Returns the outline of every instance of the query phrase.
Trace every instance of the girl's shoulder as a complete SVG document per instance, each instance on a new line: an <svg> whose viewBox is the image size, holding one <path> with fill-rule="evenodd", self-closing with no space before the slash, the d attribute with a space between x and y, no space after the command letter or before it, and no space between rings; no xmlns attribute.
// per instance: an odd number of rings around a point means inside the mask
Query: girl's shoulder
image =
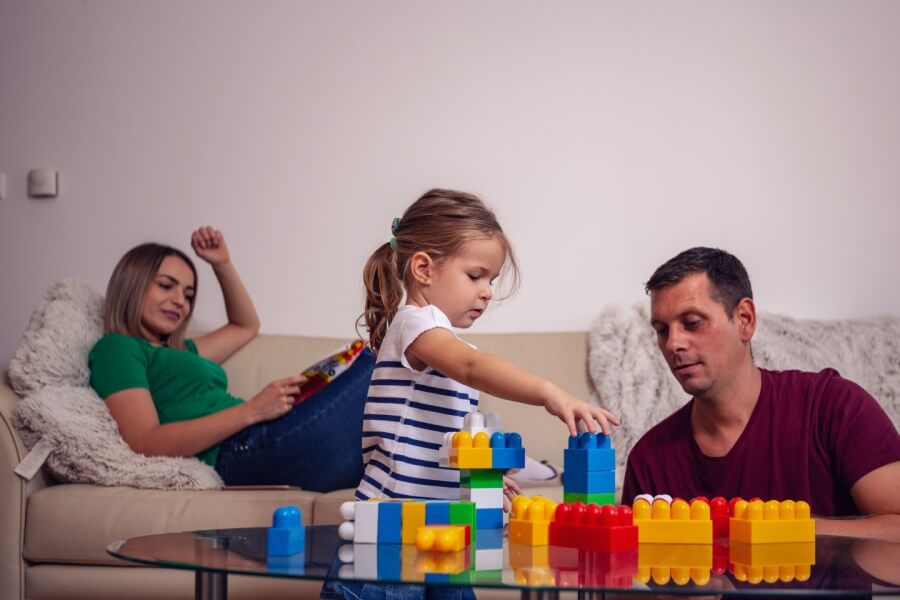
<svg viewBox="0 0 900 600"><path fill-rule="evenodd" d="M423 323L436 325L450 329L452 326L448 318L438 307L429 304L421 307L412 305L402 305L398 310L393 320L392 324Z"/></svg>

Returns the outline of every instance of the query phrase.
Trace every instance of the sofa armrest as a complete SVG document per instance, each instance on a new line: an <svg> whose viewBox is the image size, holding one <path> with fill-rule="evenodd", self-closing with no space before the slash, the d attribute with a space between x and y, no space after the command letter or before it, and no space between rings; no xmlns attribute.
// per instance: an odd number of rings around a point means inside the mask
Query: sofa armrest
<svg viewBox="0 0 900 600"><path fill-rule="evenodd" d="M18 398L9 385L5 370L0 383L0 597L15 599L23 597L24 591L24 568L22 560L26 490L25 481L16 475L13 471L25 454L25 450L12 424L12 413Z"/></svg>

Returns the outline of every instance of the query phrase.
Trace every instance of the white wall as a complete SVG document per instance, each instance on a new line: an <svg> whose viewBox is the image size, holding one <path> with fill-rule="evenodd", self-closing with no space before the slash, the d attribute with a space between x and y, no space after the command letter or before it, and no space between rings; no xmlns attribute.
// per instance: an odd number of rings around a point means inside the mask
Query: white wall
<svg viewBox="0 0 900 600"><path fill-rule="evenodd" d="M643 299L642 283L659 263L691 244L718 245L735 252L748 265L762 309L821 318L898 313L900 224L900 2L831 0L740 2L331 2L0 0L0 171L7 176L7 197L0 201L0 365L7 365L32 308L49 282L66 275L80 275L102 290L118 256L136 243L153 239L187 248L191 228L208 222L223 228L268 332L349 336L362 305L361 268L372 248L389 238L391 219L429 186L451 186L479 193L494 206L517 247L525 276L520 294L484 318L474 331L584 330L603 304ZM49 201L26 198L27 169L46 165L60 170L61 196ZM218 323L225 316L204 266L198 315L200 327Z"/></svg>

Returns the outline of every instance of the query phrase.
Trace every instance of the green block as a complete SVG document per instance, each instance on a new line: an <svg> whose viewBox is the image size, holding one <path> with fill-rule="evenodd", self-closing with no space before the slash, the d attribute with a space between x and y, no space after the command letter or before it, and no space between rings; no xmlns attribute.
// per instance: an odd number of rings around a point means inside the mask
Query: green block
<svg viewBox="0 0 900 600"><path fill-rule="evenodd" d="M605 493L594 493L590 494L571 492L564 492L564 502L569 503L573 503L579 501L586 504L591 503L602 505L615 505L615 492Z"/></svg>
<svg viewBox="0 0 900 600"><path fill-rule="evenodd" d="M484 469L482 470L462 470L460 476L460 483L461 487L478 488L503 488L503 470Z"/></svg>
<svg viewBox="0 0 900 600"><path fill-rule="evenodd" d="M474 579L473 583L486 584L493 583L498 584L502 582L503 571L498 569L499 570L482 570L474 571Z"/></svg>
<svg viewBox="0 0 900 600"><path fill-rule="evenodd" d="M462 501L457 502L451 502L449 506L450 514L450 525L470 525L470 546L474 547L476 539L476 507L474 502Z"/></svg>

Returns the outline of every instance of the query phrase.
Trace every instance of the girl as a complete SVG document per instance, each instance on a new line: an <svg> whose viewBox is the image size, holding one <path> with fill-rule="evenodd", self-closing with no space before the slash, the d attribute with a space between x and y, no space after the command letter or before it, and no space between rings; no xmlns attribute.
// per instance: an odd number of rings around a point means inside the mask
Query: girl
<svg viewBox="0 0 900 600"><path fill-rule="evenodd" d="M464 415L477 407L479 390L514 401L540 405L567 424L570 434L576 435L576 421L580 419L595 433L595 420L607 435L610 423L619 424L610 412L574 397L552 383L526 371L497 356L483 353L458 338L450 328L468 328L484 313L493 297L493 283L509 265L515 281L519 273L512 249L493 212L473 195L439 188L426 193L408 208L402 218L394 219L391 241L376 249L363 270L367 296L364 318L377 357L363 419L363 459L367 467L355 495L361 499L376 497L458 498L459 473L438 466L438 452L444 433L461 429Z"/></svg>
<svg viewBox="0 0 900 600"><path fill-rule="evenodd" d="M288 484L322 492L356 486L362 473L358 436L367 386L374 360L371 352L364 352L346 373L295 407L293 398L306 379L300 374L273 381L247 402L228 394L226 372L218 365L256 336L260 324L253 303L238 275L221 232L206 226L192 233L191 243L196 255L211 265L219 282L227 310L228 324L193 340L184 337L197 298L197 272L189 257L175 248L151 243L135 247L121 258L110 279L103 309L104 335L90 351L91 386L104 399L124 439L134 451L145 455L196 456L216 469L227 485Z"/></svg>

